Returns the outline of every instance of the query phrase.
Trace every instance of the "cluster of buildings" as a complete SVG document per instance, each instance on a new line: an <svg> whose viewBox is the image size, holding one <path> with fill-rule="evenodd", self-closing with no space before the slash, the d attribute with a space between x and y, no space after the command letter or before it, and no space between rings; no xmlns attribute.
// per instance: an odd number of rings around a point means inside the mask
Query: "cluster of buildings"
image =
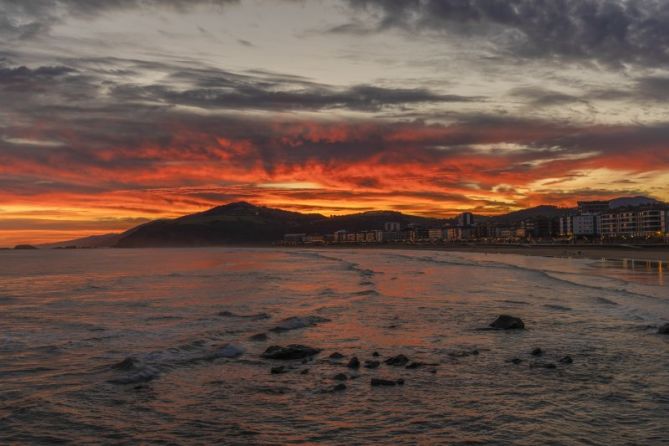
<svg viewBox="0 0 669 446"><path fill-rule="evenodd" d="M466 241L474 241L488 243L500 243L534 241L551 242L567 241L576 239L589 240L662 239L669 242L669 208L665 205L651 205L632 207L611 208L608 201L584 201L578 203L578 208L572 212L565 210L560 217L536 216L522 219L513 223L507 223L494 218L483 218L476 222L472 213L463 213L459 215L456 222L439 227L426 227L414 224L403 225L398 222L385 222L382 228L357 231L338 230L331 234L285 234L283 244L351 244L374 243L436 243Z"/></svg>
<svg viewBox="0 0 669 446"><path fill-rule="evenodd" d="M560 235L565 237L613 239L654 238L665 238L669 232L669 210L666 205L650 205L630 207L611 208L609 202L605 201L578 202L578 211L572 215L567 215L560 218Z"/></svg>

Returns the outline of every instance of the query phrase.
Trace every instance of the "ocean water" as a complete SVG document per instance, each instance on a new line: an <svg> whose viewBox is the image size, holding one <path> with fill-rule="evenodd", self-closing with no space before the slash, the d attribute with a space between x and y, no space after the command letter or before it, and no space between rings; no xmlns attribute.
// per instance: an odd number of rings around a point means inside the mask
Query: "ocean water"
<svg viewBox="0 0 669 446"><path fill-rule="evenodd" d="M667 264L402 250L272 249L217 248L213 249L57 250L0 252L0 444L433 444L517 444L657 445L669 443L669 337L656 334L658 325L669 320L669 282L664 279ZM261 354L269 345L303 344L323 351L308 362L263 360ZM400 354L424 365L413 369L388 365L355 371L345 366L351 357L382 360ZM499 313L522 317L526 331L482 331ZM311 326L280 332L270 330L292 316L328 319ZM404 385L371 387L374 378L404 379ZM347 375L346 390L334 390L339 372ZM286 365L286 373L270 374L271 367ZM267 340L250 340L250 336L267 333ZM537 346L545 352L541 357L529 354ZM328 359L334 351L346 356L340 360ZM574 361L569 365L558 361L568 354Z"/></svg>

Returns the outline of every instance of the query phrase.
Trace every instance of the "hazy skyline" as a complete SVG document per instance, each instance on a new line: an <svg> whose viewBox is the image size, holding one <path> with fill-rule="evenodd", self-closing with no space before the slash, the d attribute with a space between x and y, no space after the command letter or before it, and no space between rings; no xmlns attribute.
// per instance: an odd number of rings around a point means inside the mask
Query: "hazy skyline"
<svg viewBox="0 0 669 446"><path fill-rule="evenodd" d="M384 209L447 217L463 211L492 214L540 204L573 205L578 200L642 194L669 201L669 118L665 115L669 91L669 3L649 0L489 0L334 1L188 0L0 0L0 246L23 242L43 242L121 230L153 218L172 217L239 200L305 212L344 213Z"/></svg>

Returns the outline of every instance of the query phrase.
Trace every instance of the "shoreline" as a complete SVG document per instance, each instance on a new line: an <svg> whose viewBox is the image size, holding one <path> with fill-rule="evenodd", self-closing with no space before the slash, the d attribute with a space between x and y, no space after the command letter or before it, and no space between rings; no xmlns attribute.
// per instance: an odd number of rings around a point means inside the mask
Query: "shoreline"
<svg viewBox="0 0 669 446"><path fill-rule="evenodd" d="M558 258L623 260L669 262L669 246L654 246L650 247L610 245L507 245L458 245L454 246L444 245L373 245L325 245L321 246L313 245L283 246L287 248L351 249L374 249L415 250L492 254L509 254Z"/></svg>

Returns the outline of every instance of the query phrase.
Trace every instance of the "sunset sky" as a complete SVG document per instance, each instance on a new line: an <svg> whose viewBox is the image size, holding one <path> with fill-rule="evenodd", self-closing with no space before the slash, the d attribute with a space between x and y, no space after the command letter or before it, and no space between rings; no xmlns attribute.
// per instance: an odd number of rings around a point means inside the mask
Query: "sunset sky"
<svg viewBox="0 0 669 446"><path fill-rule="evenodd" d="M465 210L485 214L496 214L539 204L574 205L577 199L642 194L669 201L669 2L652 0L303 0L0 0L0 246L59 240L126 229L149 219L182 215L237 200L298 211L337 214L384 208L422 215L449 216Z"/></svg>

